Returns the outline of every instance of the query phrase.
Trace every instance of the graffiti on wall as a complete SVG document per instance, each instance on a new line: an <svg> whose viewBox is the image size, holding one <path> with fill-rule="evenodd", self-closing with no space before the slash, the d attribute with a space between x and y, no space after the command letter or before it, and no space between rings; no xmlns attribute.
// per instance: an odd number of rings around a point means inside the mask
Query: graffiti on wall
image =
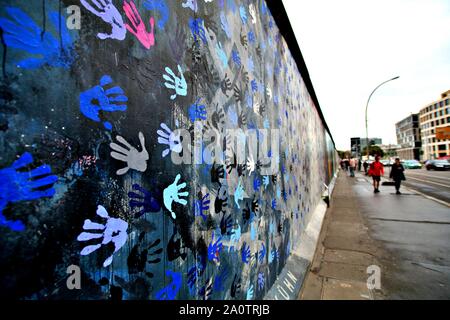
<svg viewBox="0 0 450 320"><path fill-rule="evenodd" d="M262 299L276 280L293 249L300 245L299 236L320 201L324 183L328 183L333 172L333 147L293 58L264 1L258 0L175 0L29 1L7 0L0 10L0 33L3 46L2 80L0 87L0 196L1 296L32 299ZM231 129L254 136L243 148L243 160L237 146L220 143L228 138ZM78 265L82 273L79 291L66 288L67 266ZM80 6L80 28L68 29L66 7ZM275 146L259 147L272 131L280 132ZM267 159L276 170L267 171L267 163L260 159ZM176 157L183 159L193 158L200 161L173 161ZM248 137L237 134L236 141L244 141Z"/></svg>

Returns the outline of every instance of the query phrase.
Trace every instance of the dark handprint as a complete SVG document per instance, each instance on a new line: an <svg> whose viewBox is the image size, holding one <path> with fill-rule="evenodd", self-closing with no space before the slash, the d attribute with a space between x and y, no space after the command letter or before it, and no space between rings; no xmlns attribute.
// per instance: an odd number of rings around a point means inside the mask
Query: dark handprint
<svg viewBox="0 0 450 320"><path fill-rule="evenodd" d="M221 82L221 89L224 95L226 95L227 98L228 96L228 91L232 91L233 88L232 87L231 80L229 79L227 74L225 74L224 78Z"/></svg>
<svg viewBox="0 0 450 320"><path fill-rule="evenodd" d="M217 197L216 196L214 207L215 205L215 213L225 212L226 208L228 204L228 200L227 191L225 186L221 186L219 189Z"/></svg>
<svg viewBox="0 0 450 320"><path fill-rule="evenodd" d="M14 203L18 202L38 199L46 197L51 197L55 194L55 190L52 186L58 179L56 175L51 175L51 170L50 166L44 164L28 172L24 172L18 171L33 163L33 158L31 154L26 152L9 167L0 170L0 226L5 226L14 231L21 231L25 229L24 224L19 220L7 220L3 213L4 208L10 203Z"/></svg>
<svg viewBox="0 0 450 320"><path fill-rule="evenodd" d="M233 230L232 228L233 226L233 220L231 214L226 214L224 213L221 219L220 226L222 236L223 235L231 235Z"/></svg>
<svg viewBox="0 0 450 320"><path fill-rule="evenodd" d="M248 45L247 36L241 27L240 40L241 44L246 50L248 49Z"/></svg>
<svg viewBox="0 0 450 320"><path fill-rule="evenodd" d="M211 182L214 183L218 183L220 184L222 179L224 179L225 172L224 167L223 165L217 165L217 167L215 163L213 163L210 174L211 176Z"/></svg>
<svg viewBox="0 0 450 320"><path fill-rule="evenodd" d="M232 298L237 298L237 296L241 291L241 277L236 274L235 275L232 284L230 294Z"/></svg>
<svg viewBox="0 0 450 320"><path fill-rule="evenodd" d="M52 11L49 14L49 18L55 29L59 31L59 37L54 37L50 32L45 32L24 12L21 9L13 7L6 7L5 10L13 20L9 20L5 18L0 18L0 28L3 32L3 39L6 46L26 51L40 57L28 58L17 63L17 66L23 68L38 68L46 64L55 67L69 68L74 60L73 46L71 37L66 26L65 19L59 13Z"/></svg>
<svg viewBox="0 0 450 320"><path fill-rule="evenodd" d="M213 113L211 118L212 124L217 130L222 131L222 130L225 126L225 114L222 108L218 110L220 111L216 111Z"/></svg>
<svg viewBox="0 0 450 320"><path fill-rule="evenodd" d="M141 232L138 239L138 243L132 248L129 255L127 259L128 271L129 274L133 274L141 272L144 272L146 263L152 264L159 263L162 259L158 257L154 257L162 254L162 248L156 249L156 247L161 243L160 239L155 240L148 246L141 250L143 241L145 236L145 232ZM153 260L148 260L149 256Z"/></svg>
<svg viewBox="0 0 450 320"><path fill-rule="evenodd" d="M186 259L187 255L187 248L183 245L182 244L182 240L178 232L177 231L176 227L174 227L173 235L171 237L168 243L167 247L167 251L168 261L173 261L180 257L184 260Z"/></svg>
<svg viewBox="0 0 450 320"><path fill-rule="evenodd" d="M129 204L132 210L136 208L141 209L133 215L138 218L147 212L159 212L161 209L161 205L157 198L161 198L161 194L151 192L145 189L137 184L133 184L132 189L140 192L143 194L139 194L135 192L131 191L127 194L130 199Z"/></svg>
<svg viewBox="0 0 450 320"><path fill-rule="evenodd" d="M168 40L171 50L172 56L177 64L181 63L182 58L183 58L185 51L185 46L184 46L186 38L182 25L178 23L176 27L176 31L174 37L169 37L169 42Z"/></svg>

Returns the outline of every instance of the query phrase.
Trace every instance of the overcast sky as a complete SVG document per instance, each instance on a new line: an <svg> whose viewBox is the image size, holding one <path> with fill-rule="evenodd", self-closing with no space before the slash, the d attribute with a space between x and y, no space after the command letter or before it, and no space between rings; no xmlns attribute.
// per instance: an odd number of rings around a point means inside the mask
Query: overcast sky
<svg viewBox="0 0 450 320"><path fill-rule="evenodd" d="M450 0L379 0L375 1L361 0L283 0L283 2L310 74L311 79L321 107L338 149L350 149L350 137L358 136L365 137L364 111L368 96L379 83L396 76L400 78L384 85L377 90L372 97L369 104L368 119L369 137L381 137L386 144L396 143L395 124L410 114L417 112L429 103L440 98L441 93L450 89Z"/></svg>

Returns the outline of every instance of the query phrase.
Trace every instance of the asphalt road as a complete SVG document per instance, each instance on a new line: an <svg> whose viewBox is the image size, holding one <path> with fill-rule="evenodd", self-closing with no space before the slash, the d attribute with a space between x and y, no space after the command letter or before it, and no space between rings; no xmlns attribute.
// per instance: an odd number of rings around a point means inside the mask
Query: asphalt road
<svg viewBox="0 0 450 320"><path fill-rule="evenodd" d="M405 188L402 195L396 195L394 186L380 186L381 193L374 194L370 178L358 174L353 181L353 190L356 196L359 210L369 229L370 236L379 247L381 252L377 257L380 261L382 272L381 276L382 298L387 299L449 299L450 295L450 210L448 206L426 198ZM418 170L407 170L406 175L408 182L413 186L436 197L450 191L449 172L430 172ZM447 202L450 197L446 196Z"/></svg>
<svg viewBox="0 0 450 320"><path fill-rule="evenodd" d="M432 170L428 171L425 168L421 169L406 169L405 172L406 180L401 184L409 188L440 200L445 202L450 206L450 170L444 171L436 171ZM385 177L388 178L389 177L390 167L385 167Z"/></svg>

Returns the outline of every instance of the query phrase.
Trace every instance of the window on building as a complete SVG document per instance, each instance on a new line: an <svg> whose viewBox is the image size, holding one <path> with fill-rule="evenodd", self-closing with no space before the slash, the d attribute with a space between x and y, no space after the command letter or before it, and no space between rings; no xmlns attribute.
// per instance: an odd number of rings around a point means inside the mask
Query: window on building
<svg viewBox="0 0 450 320"><path fill-rule="evenodd" d="M446 149L446 145L444 144L440 145L438 147L439 152L440 151L445 151Z"/></svg>
<svg viewBox="0 0 450 320"><path fill-rule="evenodd" d="M447 123L450 123L450 117L445 118L447 119Z"/></svg>

